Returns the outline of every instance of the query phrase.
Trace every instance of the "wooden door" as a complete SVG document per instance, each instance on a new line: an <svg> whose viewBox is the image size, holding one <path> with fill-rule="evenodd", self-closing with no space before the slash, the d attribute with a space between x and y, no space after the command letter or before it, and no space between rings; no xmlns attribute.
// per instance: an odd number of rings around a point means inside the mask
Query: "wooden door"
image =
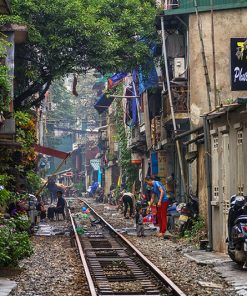
<svg viewBox="0 0 247 296"><path fill-rule="evenodd" d="M222 236L222 251L226 252L227 250L227 246L225 242L227 237L228 237L228 229L227 227L228 215L230 204L230 161L229 140L229 134L227 133L222 135L222 142L221 140L222 148L222 200L222 204L221 208L223 213L222 229L223 227Z"/></svg>

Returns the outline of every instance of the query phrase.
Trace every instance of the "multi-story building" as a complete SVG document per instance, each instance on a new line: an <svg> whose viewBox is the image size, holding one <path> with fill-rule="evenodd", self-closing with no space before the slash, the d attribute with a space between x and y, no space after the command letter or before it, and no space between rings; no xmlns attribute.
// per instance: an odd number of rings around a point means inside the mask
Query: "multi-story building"
<svg viewBox="0 0 247 296"><path fill-rule="evenodd" d="M176 1L172 0L166 0L159 3L163 10L157 23L157 29L160 35L162 50L160 68L149 66L150 73L145 78L139 70L138 76L132 75L135 85L125 82L128 86L125 95L125 120L129 136L128 145L140 167L140 177L142 181L147 174L160 177L177 200L186 200L190 191L198 196L200 205L200 214L207 223L209 238L209 248L218 251L226 251L227 220L230 197L233 194L246 194L247 175L244 164L247 154L244 144L246 140L246 101L247 81L246 77L247 69L247 37L244 30L247 19L247 3L243 1L219 0ZM172 187L167 181L169 176L175 176Z"/></svg>
<svg viewBox="0 0 247 296"><path fill-rule="evenodd" d="M213 249L217 251L226 251L225 240L227 236L227 218L230 198L231 194L246 194L246 174L244 165L247 155L244 150L246 117L245 109L247 84L245 79L246 67L246 38L244 30L247 13L247 3L242 1L221 0L209 1L204 0L192 1L184 1L165 1L164 6L165 10L162 18L166 37L165 41L168 59L174 75L178 66L184 70L181 77L185 76L187 83L187 101L191 137L184 144L188 151L183 156L196 157L189 171L190 176L187 180L194 190L196 187L199 198L201 215L206 219L209 214L208 222L210 243ZM169 59L169 50L177 51L179 43L178 36L183 44L184 55L183 60ZM204 136L202 133L203 119L204 117ZM180 139L184 142L184 138L180 135ZM170 79L171 86L174 79Z"/></svg>
<svg viewBox="0 0 247 296"><path fill-rule="evenodd" d="M4 90L4 86L0 84L0 90L1 104L2 108L0 110L0 145L3 147L13 147L18 145L15 141L15 120L13 116L14 82L14 68L15 45L24 42L26 38L27 32L26 26L12 24L8 24L10 23L0 26L1 39L0 41L2 44L1 48L3 51L4 45L6 48L6 53L0 57L0 67L7 67L8 71L8 78L6 78L8 81L9 87L8 93ZM10 8L9 1L5 0L0 0L0 15L9 15L11 11L10 12ZM1 75L3 75L5 69L1 70ZM4 44L6 41L6 47Z"/></svg>

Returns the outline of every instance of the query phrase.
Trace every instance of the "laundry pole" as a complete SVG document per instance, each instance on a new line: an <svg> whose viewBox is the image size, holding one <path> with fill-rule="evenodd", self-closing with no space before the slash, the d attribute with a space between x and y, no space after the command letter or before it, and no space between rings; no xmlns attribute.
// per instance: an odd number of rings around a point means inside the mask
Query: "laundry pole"
<svg viewBox="0 0 247 296"><path fill-rule="evenodd" d="M168 63L166 45L166 41L164 25L164 18L162 15L161 20L162 39L163 51L163 55L165 66L165 71L167 83L167 86L169 101L171 112L173 127L175 136L175 138L177 134L177 130L176 123L174 109L172 100L172 96L171 91L169 74L168 67ZM187 188L185 178L184 170L181 153L179 140L176 140L176 146L178 157L180 170L183 187L185 192L187 192Z"/></svg>

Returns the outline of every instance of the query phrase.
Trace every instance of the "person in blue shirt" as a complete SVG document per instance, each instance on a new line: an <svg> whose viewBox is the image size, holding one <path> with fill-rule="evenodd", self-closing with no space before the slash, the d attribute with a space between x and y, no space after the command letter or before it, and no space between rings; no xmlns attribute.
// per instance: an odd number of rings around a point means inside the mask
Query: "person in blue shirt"
<svg viewBox="0 0 247 296"><path fill-rule="evenodd" d="M151 186L152 188L152 196L150 202L150 206L151 206L156 203L157 207L157 214L158 222L160 229L159 233L158 234L159 237L164 237L165 233L167 229L167 213L168 203L169 205L168 199L164 185L159 181L151 180L152 179L147 179L146 181L147 185Z"/></svg>

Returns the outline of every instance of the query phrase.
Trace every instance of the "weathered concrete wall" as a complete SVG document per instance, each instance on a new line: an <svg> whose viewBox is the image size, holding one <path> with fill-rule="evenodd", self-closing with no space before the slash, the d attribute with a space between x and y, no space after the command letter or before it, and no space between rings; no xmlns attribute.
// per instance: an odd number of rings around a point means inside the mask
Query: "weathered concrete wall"
<svg viewBox="0 0 247 296"><path fill-rule="evenodd" d="M207 219L208 215L207 202L208 197L207 190L206 176L205 167L205 146L203 145L199 145L198 148L198 156L197 163L198 167L197 169L198 187L199 207L200 215L204 220L207 226Z"/></svg>
<svg viewBox="0 0 247 296"><path fill-rule="evenodd" d="M104 190L105 194L108 194L110 191L110 187L112 183L112 173L111 166L110 168L106 168L105 171L105 183Z"/></svg>
<svg viewBox="0 0 247 296"><path fill-rule="evenodd" d="M247 114L245 110L245 105L238 110L233 112L229 112L223 116L214 119L211 125L211 132L215 133L211 137L212 143L214 142L214 137L218 138L218 143L217 148L214 149L212 144L212 158L213 182L212 186L213 192L213 247L215 251L226 252L227 248L225 241L228 235L227 227L228 211L230 203L230 196L234 194L238 194L239 187L243 187L243 193L247 194L247 169L246 165L247 157ZM242 132L242 141L241 143L238 133ZM218 194L214 194L215 187L218 187ZM216 153L216 157L214 158L214 153Z"/></svg>
<svg viewBox="0 0 247 296"><path fill-rule="evenodd" d="M215 47L216 55L216 81L218 97L223 103L229 100L239 97L246 97L246 91L231 91L230 82L230 38L237 37L247 37L246 29L247 25L247 9L239 9L219 11L214 12ZM189 35L190 57L190 78L191 100L191 119L194 126L198 126L201 122L200 115L208 111L208 105L204 72L201 53L201 42L200 42L196 15L194 14L189 16ZM205 13L200 13L202 24L203 37L206 57L207 61L212 90L213 90L213 61L212 52L211 29L211 19L210 12ZM213 92L212 91L211 96L212 107L215 108Z"/></svg>

